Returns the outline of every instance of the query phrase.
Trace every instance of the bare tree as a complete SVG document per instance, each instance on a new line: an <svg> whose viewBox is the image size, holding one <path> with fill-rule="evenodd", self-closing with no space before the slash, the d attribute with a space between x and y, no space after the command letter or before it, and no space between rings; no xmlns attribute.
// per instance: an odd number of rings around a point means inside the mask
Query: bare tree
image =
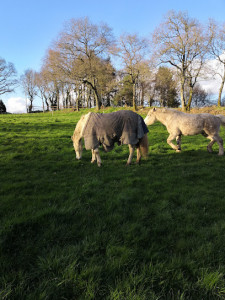
<svg viewBox="0 0 225 300"><path fill-rule="evenodd" d="M223 24L217 24L214 20L210 20L209 24L209 28L211 41L209 48L212 55L216 60L217 64L216 65L216 72L215 72L221 79L221 83L220 85L218 99L217 104L220 108L221 104L221 99L224 86L225 82L225 23Z"/></svg>
<svg viewBox="0 0 225 300"><path fill-rule="evenodd" d="M168 64L174 67L177 71L180 83L180 93L182 109L185 110L190 108L192 97L192 92L202 69L205 55L207 52L207 47L208 41L205 37L205 34L202 27L196 19L191 19L186 12L177 12L172 11L167 14L165 21L155 30L153 37L153 41L155 45L156 55L158 56L160 63ZM188 86L190 92L188 102L185 96L185 87Z"/></svg>
<svg viewBox="0 0 225 300"><path fill-rule="evenodd" d="M151 91L152 81L154 77L151 66L150 65L148 60L144 60L139 64L140 70L138 80L138 84L140 92L139 93L139 104L140 106L144 106L144 102L146 99L146 95L150 96L150 98L152 94Z"/></svg>
<svg viewBox="0 0 225 300"><path fill-rule="evenodd" d="M130 76L131 78L132 83L133 87L133 97L132 101L134 110L136 110L136 87L138 79L142 69L143 69L143 65L142 64L145 59L146 52L148 47L148 43L146 39L140 37L136 34L133 35L125 34L120 37L120 41L119 44L120 50L119 54L122 60L122 63L124 67L124 72Z"/></svg>
<svg viewBox="0 0 225 300"><path fill-rule="evenodd" d="M60 55L60 67L71 81L80 81L86 84L92 89L96 102L97 109L99 109L101 101L100 85L102 74L102 62L105 66L104 60L107 60L109 53L111 53L114 42L111 29L106 24L98 25L92 24L88 18L81 19L73 19L69 21L64 31L60 34L59 38L55 44L55 49Z"/></svg>
<svg viewBox="0 0 225 300"><path fill-rule="evenodd" d="M43 68L40 72L35 74L35 83L39 92L38 93L37 95L41 98L42 101L43 113L45 109L45 104L46 106L47 111L49 111L49 100L51 97L51 91L49 79L48 72L47 74Z"/></svg>
<svg viewBox="0 0 225 300"><path fill-rule="evenodd" d="M29 69L24 72L24 73L20 78L22 86L24 90L25 95L29 98L30 104L28 108L28 112L32 112L34 97L36 96L37 90L37 89L35 81L35 71L31 70L33 69Z"/></svg>
<svg viewBox="0 0 225 300"><path fill-rule="evenodd" d="M18 83L18 81L16 78L17 73L15 68L13 64L9 62L8 64L3 58L0 58L0 95L7 93L13 92L14 90L14 89Z"/></svg>
<svg viewBox="0 0 225 300"><path fill-rule="evenodd" d="M63 63L59 52L51 49L49 49L43 63L41 72L45 82L46 82L45 87L45 95L47 92L48 96L48 102L50 103L52 111L53 110L59 110L60 104L60 91L62 91L62 87L66 81L66 78L64 72L62 68Z"/></svg>

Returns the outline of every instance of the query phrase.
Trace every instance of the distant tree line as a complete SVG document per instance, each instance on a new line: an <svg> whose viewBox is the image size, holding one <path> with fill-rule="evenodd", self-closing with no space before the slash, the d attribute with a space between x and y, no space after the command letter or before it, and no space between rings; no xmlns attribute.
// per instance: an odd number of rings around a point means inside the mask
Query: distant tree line
<svg viewBox="0 0 225 300"><path fill-rule="evenodd" d="M2 100L0 100L0 114L2 114L6 113L6 107Z"/></svg>
<svg viewBox="0 0 225 300"><path fill-rule="evenodd" d="M52 46L48 49L40 71L29 69L22 74L19 81L23 88L26 96L29 100L28 112L33 111L34 101L38 96L42 101L43 109L54 110L72 107L77 110L82 107L95 107L99 110L101 106L132 106L135 110L137 106L152 105L175 107L181 106L183 110L190 110L190 106L203 106L209 104L210 96L201 88L200 79L212 79L219 74L221 78L221 83L218 93L217 105L222 106L222 96L225 80L225 24L219 24L210 19L206 27L197 20L192 18L185 12L178 12L170 11L152 35L151 41L136 34L123 34L116 40L113 35L112 29L105 24L94 24L87 18L70 20L59 34ZM11 92L17 83L15 79L16 71L12 64L8 64L2 59L0 63L0 94ZM208 62L213 60L217 63L215 69Z"/></svg>

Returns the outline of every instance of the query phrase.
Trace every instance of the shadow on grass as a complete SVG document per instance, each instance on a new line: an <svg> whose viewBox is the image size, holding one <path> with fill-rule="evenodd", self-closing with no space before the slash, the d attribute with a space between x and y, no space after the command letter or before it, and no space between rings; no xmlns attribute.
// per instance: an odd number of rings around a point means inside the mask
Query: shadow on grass
<svg viewBox="0 0 225 300"><path fill-rule="evenodd" d="M225 183L224 158L202 151L185 151L181 153L165 152L158 154L150 153L149 157L139 165L125 166L129 150L125 147L120 151L102 153L103 167L99 168L90 163L90 152L84 150L84 160L76 161L73 150L66 155L58 151L54 157L54 165L49 166L49 157L43 158L31 166L23 180L30 180L38 192L27 194L28 188L25 184L20 191L20 199L24 198L24 211L18 211L19 218L1 231L1 256L2 282L12 286L11 299L39 296L45 290L47 299L56 299L56 291L62 297L82 299L113 299L117 293L125 296L120 299L132 299L132 295L139 295L140 299L155 299L159 297L173 299L173 295L185 294L187 299L198 299L203 296L207 299L216 299L224 284L223 275L215 277L216 272L223 274L221 268L225 259L223 248L225 242L224 227L225 201L223 187ZM54 177L54 186L48 186L50 177ZM19 172L13 179L19 181ZM14 191L17 196L20 187Z"/></svg>

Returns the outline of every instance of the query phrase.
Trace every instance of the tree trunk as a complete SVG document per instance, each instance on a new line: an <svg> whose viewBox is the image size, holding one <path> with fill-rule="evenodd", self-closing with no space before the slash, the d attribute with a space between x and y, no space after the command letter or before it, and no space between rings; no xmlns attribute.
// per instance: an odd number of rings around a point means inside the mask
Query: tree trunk
<svg viewBox="0 0 225 300"><path fill-rule="evenodd" d="M149 106L151 107L153 103L153 98L150 94L149 99Z"/></svg>
<svg viewBox="0 0 225 300"><path fill-rule="evenodd" d="M41 98L42 102L43 114L45 110L44 107L44 101L42 96Z"/></svg>
<svg viewBox="0 0 225 300"><path fill-rule="evenodd" d="M218 99L217 106L220 107L221 105L221 99L224 85L225 81L225 63L224 66L224 73L222 79L221 85L220 86Z"/></svg>
<svg viewBox="0 0 225 300"><path fill-rule="evenodd" d="M83 82L84 84L88 84L91 88L92 89L94 94L94 98L96 102L96 109L99 110L100 110L101 100L101 98L99 94L95 83L95 79L94 78L90 81L84 80Z"/></svg>
<svg viewBox="0 0 225 300"><path fill-rule="evenodd" d="M78 95L76 99L76 111L79 111L79 106L80 94L80 90L78 87Z"/></svg>
<svg viewBox="0 0 225 300"><path fill-rule="evenodd" d="M76 101L76 111L79 111L79 98L77 96Z"/></svg>
<svg viewBox="0 0 225 300"><path fill-rule="evenodd" d="M96 109L99 110L100 110L100 106L101 100L96 87L94 87L94 96L96 103Z"/></svg>
<svg viewBox="0 0 225 300"><path fill-rule="evenodd" d="M91 108L91 97L92 91L89 87L88 91L87 100L87 108Z"/></svg>
<svg viewBox="0 0 225 300"><path fill-rule="evenodd" d="M46 107L46 110L49 111L49 106L48 99L45 95L44 97L47 109Z"/></svg>
<svg viewBox="0 0 225 300"><path fill-rule="evenodd" d="M64 106L64 108L68 108L69 104L69 101L70 93L67 89L66 94L66 96Z"/></svg>
<svg viewBox="0 0 225 300"><path fill-rule="evenodd" d="M134 80L133 85L133 102L132 100L133 104L133 110L136 111L137 110L136 103L136 83Z"/></svg>
<svg viewBox="0 0 225 300"><path fill-rule="evenodd" d="M59 110L59 91L57 87L56 92L56 99L57 103L56 101L57 105L57 110Z"/></svg>
<svg viewBox="0 0 225 300"><path fill-rule="evenodd" d="M34 96L30 95L30 99L28 100L30 100L30 104L28 108L28 112L31 113L33 108L33 97Z"/></svg>
<svg viewBox="0 0 225 300"><path fill-rule="evenodd" d="M185 81L183 77L181 80L181 89L180 93L181 99L182 111L186 111L186 103L184 93L184 81Z"/></svg>
<svg viewBox="0 0 225 300"><path fill-rule="evenodd" d="M186 111L190 111L192 99L193 93L193 88L191 85L190 89L188 102L186 107Z"/></svg>
<svg viewBox="0 0 225 300"><path fill-rule="evenodd" d="M141 86L141 104L142 108L144 105L144 99L145 93L145 89L144 82Z"/></svg>

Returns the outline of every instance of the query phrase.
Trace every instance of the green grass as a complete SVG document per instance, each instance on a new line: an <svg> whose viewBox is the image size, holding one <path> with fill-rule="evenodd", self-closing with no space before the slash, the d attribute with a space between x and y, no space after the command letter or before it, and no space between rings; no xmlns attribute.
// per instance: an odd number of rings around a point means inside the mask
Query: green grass
<svg viewBox="0 0 225 300"><path fill-rule="evenodd" d="M91 152L84 150L82 161L76 161L71 139L76 123L83 112L66 113L60 112L24 115L0 115L0 299L108 299L112 300L191 299L225 299L225 169L225 157L217 156L218 148L215 144L213 154L207 153L206 148L208 141L201 136L184 137L182 141L183 153L176 153L166 144L167 130L159 122L149 127L150 156L139 165L125 166L128 155L128 146L117 147L110 153L100 152L104 165L100 168L91 164ZM221 136L225 141L225 129L221 128Z"/></svg>

